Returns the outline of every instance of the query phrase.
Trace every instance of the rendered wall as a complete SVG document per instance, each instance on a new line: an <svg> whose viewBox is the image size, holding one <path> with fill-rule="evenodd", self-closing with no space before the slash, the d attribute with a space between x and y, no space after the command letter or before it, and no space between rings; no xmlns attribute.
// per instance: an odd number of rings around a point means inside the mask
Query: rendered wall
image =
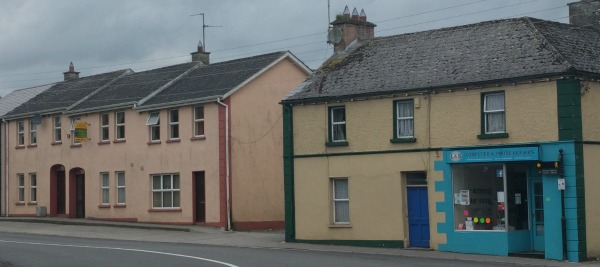
<svg viewBox="0 0 600 267"><path fill-rule="evenodd" d="M283 176L282 113L279 101L306 79L308 74L288 59L284 59L250 82L231 96L230 114L231 126L232 194L232 211L235 229L273 228L283 228L284 215L283 194Z"/></svg>
<svg viewBox="0 0 600 267"><path fill-rule="evenodd" d="M598 233L600 233L600 205L596 204L600 202L600 194L598 194L598 190L600 187L600 167L598 163L600 160L600 145L584 145L584 165L585 185L586 219L587 247L587 256L590 258L600 258L600 240L598 237Z"/></svg>
<svg viewBox="0 0 600 267"><path fill-rule="evenodd" d="M149 144L149 129L146 123L149 113L139 113L130 109L125 110L125 122L126 142L114 142L114 112L110 112L110 141L106 144L99 144L99 113L80 116L82 120L88 122L88 137L92 139L78 147L71 147L70 130L70 118L62 115L62 144L52 145L52 117L44 117L43 122L37 129L37 146L16 149L16 121L10 121L8 142L10 150L9 161L10 170L9 205L11 215L34 215L36 206L50 206L50 168L57 164L64 165L66 172L67 214L75 213L69 209L69 185L68 172L74 168L82 168L85 172L86 217L106 219L132 219L151 222L186 223L193 223L192 172L204 170L206 182L206 222L219 222L218 135L217 105L212 103L205 105L205 118L206 140L191 140L192 133L193 110L191 106L179 108L180 124L180 140L176 142L167 142L168 119L166 110L161 110L161 144ZM152 212L151 178L150 174L180 173L180 192L181 211ZM33 172L37 173L38 188L38 204L16 205L17 197L16 179L18 173L24 173L26 177L26 188L25 199L29 199L27 174ZM126 207L113 207L116 202L115 171L124 171L126 183ZM109 172L111 206L107 208L100 208L100 172ZM26 119L26 144L29 143L28 131L29 125Z"/></svg>

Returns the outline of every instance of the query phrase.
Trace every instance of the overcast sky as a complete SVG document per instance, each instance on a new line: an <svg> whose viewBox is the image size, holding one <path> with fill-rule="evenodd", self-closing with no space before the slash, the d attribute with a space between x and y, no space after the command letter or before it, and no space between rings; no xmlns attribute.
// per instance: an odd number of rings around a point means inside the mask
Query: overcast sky
<svg viewBox="0 0 600 267"><path fill-rule="evenodd" d="M137 72L192 61L189 53L195 51L198 42L202 40L202 16L189 16L200 13L205 13L205 24L218 27L206 28L206 49L210 54L212 63L277 51L290 51L315 70L332 52L332 47L326 43L326 34L328 27L328 0L322 0L174 0L170 1L160 0L0 0L0 96L4 96L13 90L60 81L70 62L74 64L81 77L121 69L131 69ZM386 36L467 24L488 20L527 16L560 22L568 23L568 3L576 0L338 0L330 0L331 19L342 12L346 4L350 8L364 9L369 21L377 24L374 36Z"/></svg>

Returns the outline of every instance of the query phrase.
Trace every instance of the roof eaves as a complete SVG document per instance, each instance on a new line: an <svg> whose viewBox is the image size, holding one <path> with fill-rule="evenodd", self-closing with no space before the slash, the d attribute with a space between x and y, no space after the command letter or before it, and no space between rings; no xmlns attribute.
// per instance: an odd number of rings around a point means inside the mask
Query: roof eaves
<svg viewBox="0 0 600 267"><path fill-rule="evenodd" d="M168 82L147 96L140 100L137 104L137 106L141 106L142 105L146 102L178 81L193 71L202 66L205 66L204 63L200 62L199 63L195 65L178 76Z"/></svg>
<svg viewBox="0 0 600 267"><path fill-rule="evenodd" d="M83 109L79 109L71 111L66 112L65 114L68 115L75 115L90 114L88 113L107 111L118 109L126 108L130 107L133 108L136 102L134 101L129 101L131 102L121 103L115 104L89 108Z"/></svg>
<svg viewBox="0 0 600 267"><path fill-rule="evenodd" d="M141 113L142 112L152 110L161 109L165 109L182 106L184 105L197 104L212 102L217 100L223 97L220 95L215 95L217 96L213 96L191 99L189 99L177 101L167 103L163 103L148 105L140 107L134 107L134 111L135 110Z"/></svg>
<svg viewBox="0 0 600 267"><path fill-rule="evenodd" d="M64 110L64 108L54 108L56 109L51 109L39 111L31 112L16 114L17 115L4 116L0 117L1 118L7 120L12 120L16 119L27 118L33 116L37 114L44 115L54 114L65 111Z"/></svg>
<svg viewBox="0 0 600 267"><path fill-rule="evenodd" d="M70 106L66 109L67 111L73 109L80 104L106 88L114 83L123 77L133 73L132 69L127 69L121 74L117 77L100 87L93 92L84 97Z"/></svg>

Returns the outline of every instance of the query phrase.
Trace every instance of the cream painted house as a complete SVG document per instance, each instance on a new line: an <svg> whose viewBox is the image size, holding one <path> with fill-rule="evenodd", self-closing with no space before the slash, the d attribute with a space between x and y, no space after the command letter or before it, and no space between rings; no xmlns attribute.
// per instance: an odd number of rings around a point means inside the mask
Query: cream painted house
<svg viewBox="0 0 600 267"><path fill-rule="evenodd" d="M311 71L290 52L279 52L211 64L208 55L200 46L198 52L192 53L192 62L136 73L126 70L80 78L72 66L65 74L65 81L55 85L10 112L4 117L7 121L8 162L5 174L8 182L6 198L8 216L34 216L45 208L49 216L178 224L200 224L240 230L283 228L283 175L282 164L281 110L277 102L305 80ZM37 124L34 118L42 118Z"/></svg>
<svg viewBox="0 0 600 267"><path fill-rule="evenodd" d="M331 24L345 30L334 56L282 101L284 113L284 169L286 197L286 241L388 247L424 247L442 251L501 255L520 254L576 262L600 256L600 243L595 235L600 229L599 196L595 192L600 186L595 179L600 170L595 164L600 157L600 115L600 29L576 23L566 24L530 18L508 19L385 37L375 37L365 14L346 11ZM571 13L594 8L595 1L571 3Z"/></svg>

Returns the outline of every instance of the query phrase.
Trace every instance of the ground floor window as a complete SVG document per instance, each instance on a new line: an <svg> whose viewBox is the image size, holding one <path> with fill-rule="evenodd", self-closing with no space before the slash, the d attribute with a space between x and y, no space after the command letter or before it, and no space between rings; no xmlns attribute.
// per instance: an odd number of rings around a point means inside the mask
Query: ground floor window
<svg viewBox="0 0 600 267"><path fill-rule="evenodd" d="M109 189L109 174L104 172L105 173L100 173L101 181L101 203L104 205L108 205L110 204Z"/></svg>
<svg viewBox="0 0 600 267"><path fill-rule="evenodd" d="M116 172L116 179L117 199L117 204L125 204L125 173L123 172Z"/></svg>
<svg viewBox="0 0 600 267"><path fill-rule="evenodd" d="M155 175L152 175L152 202L154 208L176 208L180 207L180 178L178 174L159 174Z"/></svg>
<svg viewBox="0 0 600 267"><path fill-rule="evenodd" d="M507 231L528 229L529 225L527 200L528 196L527 179L527 166L522 164L488 163L490 164L457 164L452 167L454 202L455 229L460 230Z"/></svg>
<svg viewBox="0 0 600 267"><path fill-rule="evenodd" d="M349 213L349 207L348 184L348 178L336 178L332 180L332 186L333 208L333 222L336 224L350 224Z"/></svg>
<svg viewBox="0 0 600 267"><path fill-rule="evenodd" d="M18 202L24 202L25 200L25 183L24 174L17 174L18 184Z"/></svg>
<svg viewBox="0 0 600 267"><path fill-rule="evenodd" d="M37 202L37 177L36 173L31 173L29 174L30 178L30 202Z"/></svg>

